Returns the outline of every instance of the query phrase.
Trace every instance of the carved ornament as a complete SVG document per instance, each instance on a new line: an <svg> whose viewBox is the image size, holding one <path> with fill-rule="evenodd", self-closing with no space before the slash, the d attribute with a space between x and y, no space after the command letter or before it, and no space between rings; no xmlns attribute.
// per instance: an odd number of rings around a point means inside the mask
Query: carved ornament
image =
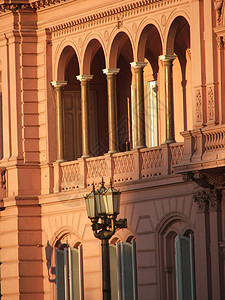
<svg viewBox="0 0 225 300"><path fill-rule="evenodd" d="M220 169L216 168L218 169L213 169L205 171L197 172L189 172L185 173L182 175L182 179L186 182L190 181L194 181L195 183L201 187L206 188L211 188L223 189L225 186L225 170L222 168Z"/></svg>
<svg viewBox="0 0 225 300"><path fill-rule="evenodd" d="M223 5L223 2L225 1L221 0L215 0L214 3L214 7L216 11L216 17L217 25L221 24L221 17Z"/></svg>
<svg viewBox="0 0 225 300"><path fill-rule="evenodd" d="M209 87L207 91L208 113L208 121L214 121L215 112L214 111L215 108L214 103L214 92L212 87Z"/></svg>
<svg viewBox="0 0 225 300"><path fill-rule="evenodd" d="M217 36L216 40L217 38L217 42L218 48L220 50L224 50L224 41L223 36Z"/></svg>
<svg viewBox="0 0 225 300"><path fill-rule="evenodd" d="M204 189L200 190L195 194L193 196L194 202L196 202L197 203L199 212L218 211L220 208L221 201L221 197L222 195L221 190L209 188L208 189Z"/></svg>
<svg viewBox="0 0 225 300"><path fill-rule="evenodd" d="M197 123L198 123L203 121L202 116L202 97L201 92L198 88L198 91L197 89L195 95L196 111L196 117Z"/></svg>

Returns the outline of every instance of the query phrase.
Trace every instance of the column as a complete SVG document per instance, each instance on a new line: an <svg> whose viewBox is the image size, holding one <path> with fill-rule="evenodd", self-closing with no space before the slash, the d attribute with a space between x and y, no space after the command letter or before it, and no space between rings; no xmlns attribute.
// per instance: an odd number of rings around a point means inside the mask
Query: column
<svg viewBox="0 0 225 300"><path fill-rule="evenodd" d="M159 60L162 60L164 64L165 84L165 111L166 131L166 139L165 143L171 143L175 142L174 121L174 110L173 89L173 79L172 72L173 60L178 56L174 55L161 55Z"/></svg>
<svg viewBox="0 0 225 300"><path fill-rule="evenodd" d="M90 153L89 134L89 120L88 113L89 93L89 83L90 81L93 77L93 75L79 75L78 74L77 79L81 81L81 112L82 132L82 157L85 158L90 157Z"/></svg>
<svg viewBox="0 0 225 300"><path fill-rule="evenodd" d="M56 94L56 129L57 149L57 162L61 162L64 161L64 147L63 128L64 124L63 123L63 101L62 94L63 88L66 84L67 86L67 81L52 81L51 83L54 88L55 88Z"/></svg>
<svg viewBox="0 0 225 300"><path fill-rule="evenodd" d="M108 100L108 122L109 142L109 153L113 153L118 152L118 138L117 117L117 104L116 83L116 75L119 71L121 69L103 69L103 73L107 75L107 80Z"/></svg>
<svg viewBox="0 0 225 300"><path fill-rule="evenodd" d="M137 143L136 147L137 149L144 148L146 147L145 134L145 120L144 99L144 89L143 70L144 68L147 64L147 62L132 62L131 65L134 69L135 74L135 78L136 108L136 129Z"/></svg>

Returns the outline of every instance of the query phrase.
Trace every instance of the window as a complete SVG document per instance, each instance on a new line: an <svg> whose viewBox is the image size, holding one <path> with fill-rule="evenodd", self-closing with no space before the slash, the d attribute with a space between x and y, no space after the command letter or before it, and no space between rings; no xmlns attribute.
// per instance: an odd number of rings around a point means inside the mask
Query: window
<svg viewBox="0 0 225 300"><path fill-rule="evenodd" d="M136 257L136 243L133 239L131 243L127 242L117 242L116 245L110 244L110 263L111 295L112 300L137 300L137 280Z"/></svg>
<svg viewBox="0 0 225 300"><path fill-rule="evenodd" d="M56 280L57 300L83 300L83 271L82 260L83 262L82 255L82 247L80 244L77 249L75 248L65 247L63 248L64 245L61 245L60 249L56 249L55 252L56 274Z"/></svg>
<svg viewBox="0 0 225 300"><path fill-rule="evenodd" d="M194 281L195 283L194 272L194 264L193 241L193 235L190 235L190 237L183 236L179 235L177 235L175 239L175 251L176 273L176 283L177 295L177 299L182 300L194 300L195 298L195 288Z"/></svg>
<svg viewBox="0 0 225 300"><path fill-rule="evenodd" d="M159 252L160 274L160 300L195 300L195 273L194 250L194 238L192 226L181 216L174 219L172 215L163 222L159 232Z"/></svg>
<svg viewBox="0 0 225 300"><path fill-rule="evenodd" d="M157 81L148 81L146 82L145 83L145 118L146 138L146 143L147 147L153 147L158 146L158 108L157 89L158 89L157 85Z"/></svg>

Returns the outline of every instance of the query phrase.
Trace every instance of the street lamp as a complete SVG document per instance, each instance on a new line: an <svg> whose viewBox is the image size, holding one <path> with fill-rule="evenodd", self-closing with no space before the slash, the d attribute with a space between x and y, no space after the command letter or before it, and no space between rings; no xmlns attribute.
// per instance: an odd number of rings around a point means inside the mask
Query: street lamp
<svg viewBox="0 0 225 300"><path fill-rule="evenodd" d="M103 178L102 183L100 188L96 192L93 182L93 188L91 193L85 196L85 198L88 216L92 223L92 228L95 237L101 240L102 252L102 272L103 300L111 300L110 274L109 251L109 240L115 233L116 229L123 228L127 228L127 219L122 219L116 220L118 213L119 215L120 196L121 192L112 187L112 182L110 182L110 187L107 189L105 188Z"/></svg>

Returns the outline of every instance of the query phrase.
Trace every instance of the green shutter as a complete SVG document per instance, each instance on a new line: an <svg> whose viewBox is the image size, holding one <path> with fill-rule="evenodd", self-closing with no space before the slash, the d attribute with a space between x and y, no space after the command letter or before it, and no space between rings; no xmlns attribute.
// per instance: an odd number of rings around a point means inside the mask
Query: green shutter
<svg viewBox="0 0 225 300"><path fill-rule="evenodd" d="M175 249L176 271L176 275L177 295L177 299L182 300L194 300L193 295L193 265L190 253L190 239L184 236L177 236L175 240Z"/></svg>
<svg viewBox="0 0 225 300"><path fill-rule="evenodd" d="M134 294L133 289L134 291L133 282L133 269L132 264L133 266L132 257L132 246L130 243L122 242L121 245L121 261L122 281L122 290L123 300L130 300L134 299Z"/></svg>
<svg viewBox="0 0 225 300"><path fill-rule="evenodd" d="M56 273L56 284L57 296L57 300L65 300L65 290L64 273L64 253L62 250L56 249L55 251L55 255Z"/></svg>
<svg viewBox="0 0 225 300"><path fill-rule="evenodd" d="M80 282L79 277L80 279L79 262L79 254L77 249L72 248L68 248L69 266L69 273L70 291L70 300L80 300Z"/></svg>
<svg viewBox="0 0 225 300"><path fill-rule="evenodd" d="M138 299L137 282L137 270L136 253L136 241L134 240L132 240L132 269L133 285L133 290L134 298L132 299L136 300Z"/></svg>
<svg viewBox="0 0 225 300"><path fill-rule="evenodd" d="M195 300L195 270L194 253L194 237L191 233L190 238L190 262L191 278L191 292L192 296L191 300Z"/></svg>
<svg viewBox="0 0 225 300"><path fill-rule="evenodd" d="M68 248L69 268L70 298L70 300L82 300L83 298L83 280L82 253L82 249L81 245L78 249L72 248Z"/></svg>
<svg viewBox="0 0 225 300"><path fill-rule="evenodd" d="M114 300L118 300L118 284L117 267L117 255L116 246L112 244L110 244L109 247L110 265L110 273L111 291L111 298Z"/></svg>

